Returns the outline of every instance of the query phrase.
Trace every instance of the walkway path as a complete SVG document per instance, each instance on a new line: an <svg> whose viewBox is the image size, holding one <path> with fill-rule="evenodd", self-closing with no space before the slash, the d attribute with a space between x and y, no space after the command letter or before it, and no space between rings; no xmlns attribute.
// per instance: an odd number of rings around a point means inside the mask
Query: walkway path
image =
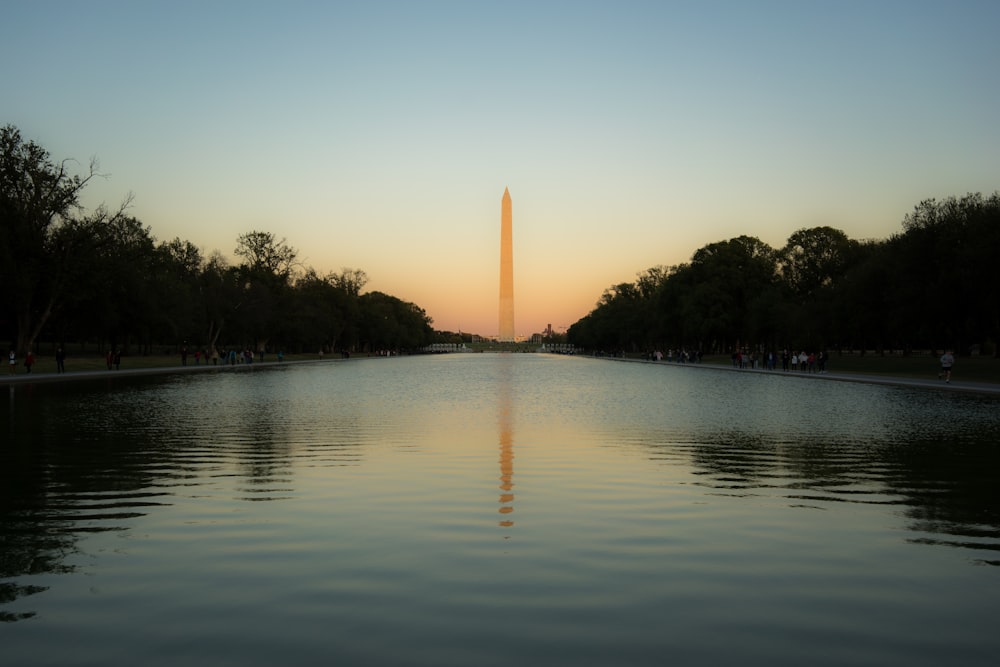
<svg viewBox="0 0 1000 667"><path fill-rule="evenodd" d="M156 367L124 368L117 370L104 370L70 371L65 373L39 372L28 373L22 372L15 375L0 376L0 385L29 384L35 382L46 382L78 380L127 376L207 372L248 372L262 367L285 366L337 361L340 359L330 358L276 362L257 362L250 364L223 365L200 364Z"/></svg>
<svg viewBox="0 0 1000 667"><path fill-rule="evenodd" d="M811 373L807 372L738 368L725 364L701 363L683 363L617 358L613 361L625 361L660 365L664 366L718 370L742 373L752 373L792 378L799 378L804 380L856 382L864 383L925 388L948 391L970 392L988 394L1000 394L1000 384L994 383L953 381L949 383L935 378L917 378L854 373Z"/></svg>

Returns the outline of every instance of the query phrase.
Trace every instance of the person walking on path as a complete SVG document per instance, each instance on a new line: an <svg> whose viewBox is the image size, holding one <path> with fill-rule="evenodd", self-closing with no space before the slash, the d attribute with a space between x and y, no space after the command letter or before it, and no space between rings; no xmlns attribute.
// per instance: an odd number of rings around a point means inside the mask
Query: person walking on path
<svg viewBox="0 0 1000 667"><path fill-rule="evenodd" d="M57 349L55 357L57 366L57 373L65 373L65 361L66 355L64 350L61 346Z"/></svg>
<svg viewBox="0 0 1000 667"><path fill-rule="evenodd" d="M950 383L951 374L954 363L954 357L951 350L946 350L940 359L941 367L941 374L944 378L946 383Z"/></svg>
<svg viewBox="0 0 1000 667"><path fill-rule="evenodd" d="M29 349L26 355L25 359L24 364L26 368L26 373L31 373L32 367L35 361L33 352Z"/></svg>
<svg viewBox="0 0 1000 667"><path fill-rule="evenodd" d="M9 374L12 375L16 374L16 354L13 348L11 348L8 355L9 361Z"/></svg>

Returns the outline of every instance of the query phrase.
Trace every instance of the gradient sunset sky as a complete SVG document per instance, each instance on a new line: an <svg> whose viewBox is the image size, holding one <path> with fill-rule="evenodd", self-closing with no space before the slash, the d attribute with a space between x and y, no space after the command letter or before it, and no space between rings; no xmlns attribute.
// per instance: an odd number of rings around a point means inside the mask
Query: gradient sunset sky
<svg viewBox="0 0 1000 667"><path fill-rule="evenodd" d="M371 279L365 291L379 290L424 307L437 328L496 335L498 319L500 204L506 186L513 199L516 334L565 328L589 312L605 289L655 265L678 265L706 244L748 233L778 248L799 228L830 224L853 238L887 238L920 200L1000 189L1000 1L589 2L75 2L3 1L4 38L0 43L0 124L11 123L57 158L98 159L107 177L87 187L85 204L117 206L129 191L136 195L132 211L161 241L179 237L231 257L237 236L251 230L271 231L297 249L304 264L323 272L362 268Z"/></svg>

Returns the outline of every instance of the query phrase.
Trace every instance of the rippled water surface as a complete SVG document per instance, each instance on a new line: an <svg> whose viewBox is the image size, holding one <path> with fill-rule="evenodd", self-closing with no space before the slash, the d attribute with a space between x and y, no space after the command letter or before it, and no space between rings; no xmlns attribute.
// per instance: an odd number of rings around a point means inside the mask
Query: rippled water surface
<svg viewBox="0 0 1000 667"><path fill-rule="evenodd" d="M4 665L259 665L292 664L447 665L994 665L1000 646L996 629L1000 600L1000 400L990 397L678 366L534 355L473 354L332 362L181 375L4 387L0 431L0 652Z"/></svg>

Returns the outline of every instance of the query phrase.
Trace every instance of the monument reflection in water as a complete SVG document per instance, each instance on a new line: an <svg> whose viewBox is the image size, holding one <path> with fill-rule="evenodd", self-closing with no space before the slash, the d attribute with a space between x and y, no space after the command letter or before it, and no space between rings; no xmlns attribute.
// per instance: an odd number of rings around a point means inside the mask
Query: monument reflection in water
<svg viewBox="0 0 1000 667"><path fill-rule="evenodd" d="M997 399L988 397L671 366L518 354L377 359L150 378L41 384L4 389L0 422L0 614L3 663L22 665L269 665L278 664L491 665L723 664L780 665L992 665L1000 645L994 626L1000 598Z"/></svg>
<svg viewBox="0 0 1000 667"><path fill-rule="evenodd" d="M514 525L514 521L509 516L514 510L513 506L514 496L514 467L512 411L513 407L511 392L511 370L508 357L503 363L508 364L503 366L501 371L497 390L498 396L498 417L500 449L499 461L500 465L500 514L505 517L498 524L503 527L510 527Z"/></svg>

